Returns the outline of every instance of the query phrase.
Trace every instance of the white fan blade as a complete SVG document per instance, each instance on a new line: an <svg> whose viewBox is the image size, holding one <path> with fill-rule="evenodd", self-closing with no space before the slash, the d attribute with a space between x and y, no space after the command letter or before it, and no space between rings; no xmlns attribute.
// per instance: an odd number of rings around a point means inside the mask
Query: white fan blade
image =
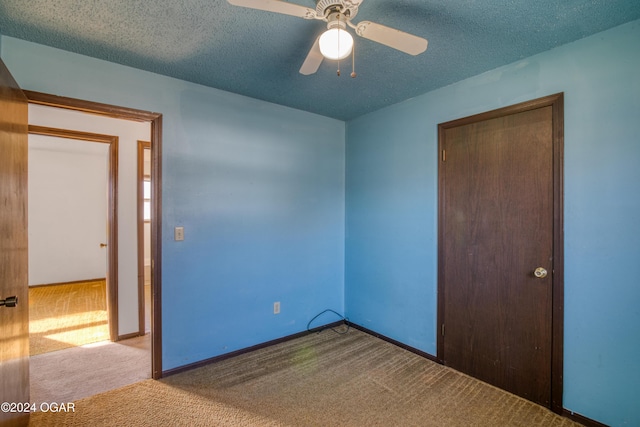
<svg viewBox="0 0 640 427"><path fill-rule="evenodd" d="M361 21L356 28L356 33L362 37L380 43L411 55L418 55L426 50L428 43L426 39L369 21Z"/></svg>
<svg viewBox="0 0 640 427"><path fill-rule="evenodd" d="M299 72L304 75L310 75L316 73L323 60L323 56L320 50L319 43L320 36L318 37L315 42L301 67Z"/></svg>
<svg viewBox="0 0 640 427"><path fill-rule="evenodd" d="M295 4L277 0L227 0L229 4L237 6L255 9L299 17L307 19L315 19L316 15L316 10Z"/></svg>

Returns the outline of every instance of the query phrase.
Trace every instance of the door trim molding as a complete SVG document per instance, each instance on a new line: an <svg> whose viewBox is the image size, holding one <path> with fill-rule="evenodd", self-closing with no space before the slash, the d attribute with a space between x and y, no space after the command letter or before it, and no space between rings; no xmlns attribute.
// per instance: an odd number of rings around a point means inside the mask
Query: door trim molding
<svg viewBox="0 0 640 427"><path fill-rule="evenodd" d="M119 140L118 136L94 133L33 125L29 125L28 134L70 139L88 142L109 144L108 200L108 213L107 217L108 225L107 247L108 255L107 294L107 308L109 335L110 341L118 341L119 324L118 319L118 195L118 150Z"/></svg>
<svg viewBox="0 0 640 427"><path fill-rule="evenodd" d="M139 335L144 335L146 327L145 322L146 313L145 310L145 296L144 289L145 285L144 280L145 275L144 252L144 185L144 149L151 149L151 143L147 141L139 141L137 145L137 228L138 232L137 236L138 242L138 291Z"/></svg>
<svg viewBox="0 0 640 427"><path fill-rule="evenodd" d="M152 216L156 220L151 224L152 300L151 314L152 318L151 346L152 360L152 378L157 379L162 378L162 341L161 286L161 255L162 205L161 201L162 193L162 114L158 113L106 104L32 91L24 90L25 95L30 103L85 112L115 118L145 122L150 122L151 126L150 140L151 144L152 184Z"/></svg>
<svg viewBox="0 0 640 427"><path fill-rule="evenodd" d="M552 335L551 376L551 410L559 414L563 413L562 399L563 391L564 297L564 194L564 93L558 93L552 95L443 123L438 125L438 158L442 152L444 141L444 130L477 122L545 107L552 106L553 172L553 244L554 248L552 298ZM440 330L444 324L444 243L445 237L442 225L444 218L444 180L443 169L439 166L438 171L438 294L437 311L437 360L444 365L444 337Z"/></svg>

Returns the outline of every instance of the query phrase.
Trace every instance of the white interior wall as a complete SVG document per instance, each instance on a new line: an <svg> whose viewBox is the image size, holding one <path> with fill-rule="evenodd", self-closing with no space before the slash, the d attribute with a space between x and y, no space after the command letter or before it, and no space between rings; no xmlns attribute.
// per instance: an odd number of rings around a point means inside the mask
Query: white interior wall
<svg viewBox="0 0 640 427"><path fill-rule="evenodd" d="M105 278L107 250L99 245L107 241L108 175L108 144L37 135L29 135L28 201L29 267L29 286Z"/></svg>
<svg viewBox="0 0 640 427"><path fill-rule="evenodd" d="M137 226L137 146L139 140L150 141L150 122L138 122L116 119L69 110L30 104L29 109L29 124L35 125L119 136L118 189L118 308L119 336L139 332L138 305Z"/></svg>

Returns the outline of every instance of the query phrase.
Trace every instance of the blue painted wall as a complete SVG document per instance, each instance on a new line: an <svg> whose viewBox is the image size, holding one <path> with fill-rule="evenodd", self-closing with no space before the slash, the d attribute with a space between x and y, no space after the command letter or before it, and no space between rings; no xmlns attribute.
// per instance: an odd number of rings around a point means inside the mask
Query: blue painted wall
<svg viewBox="0 0 640 427"><path fill-rule="evenodd" d="M344 268L344 122L272 104L7 37L2 37L2 58L20 85L26 89L163 113L163 233L162 244L163 366L166 370L302 331L313 316L327 308L343 312ZM173 226L185 226L185 241L173 242ZM273 315L274 301L281 302L281 314ZM338 319L325 317L317 325Z"/></svg>
<svg viewBox="0 0 640 427"><path fill-rule="evenodd" d="M351 321L428 353L435 354L437 232L436 225L437 172L436 149L428 140L436 141L428 111L413 102L405 103L374 113L347 123L347 138L346 284L345 295L347 315Z"/></svg>
<svg viewBox="0 0 640 427"><path fill-rule="evenodd" d="M565 95L565 269L564 407L612 426L640 426L640 71L640 21L634 22L523 60L356 119L347 123L346 279L346 313L352 321L431 354L436 354L437 248L437 124L462 117L563 91Z"/></svg>

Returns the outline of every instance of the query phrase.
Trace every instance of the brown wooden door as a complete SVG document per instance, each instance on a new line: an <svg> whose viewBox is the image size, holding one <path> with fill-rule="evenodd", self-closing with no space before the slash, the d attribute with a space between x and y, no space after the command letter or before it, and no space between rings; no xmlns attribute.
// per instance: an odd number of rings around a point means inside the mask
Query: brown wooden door
<svg viewBox="0 0 640 427"><path fill-rule="evenodd" d="M4 405L0 413L0 426L25 425L28 421L28 414L10 411L23 409L22 405L29 403L29 355L28 290L27 188L27 152L28 106L27 100L2 61L0 61L0 299L16 296L19 300L15 307L0 306L0 398L0 402ZM4 402L10 403L8 408Z"/></svg>
<svg viewBox="0 0 640 427"><path fill-rule="evenodd" d="M552 407L553 319L554 221L554 110L552 104L528 108L506 109L498 113L440 126L440 144L443 154L440 170L440 315L442 334L439 357L446 365L545 406ZM546 277L536 277L534 271L539 267L547 271Z"/></svg>

